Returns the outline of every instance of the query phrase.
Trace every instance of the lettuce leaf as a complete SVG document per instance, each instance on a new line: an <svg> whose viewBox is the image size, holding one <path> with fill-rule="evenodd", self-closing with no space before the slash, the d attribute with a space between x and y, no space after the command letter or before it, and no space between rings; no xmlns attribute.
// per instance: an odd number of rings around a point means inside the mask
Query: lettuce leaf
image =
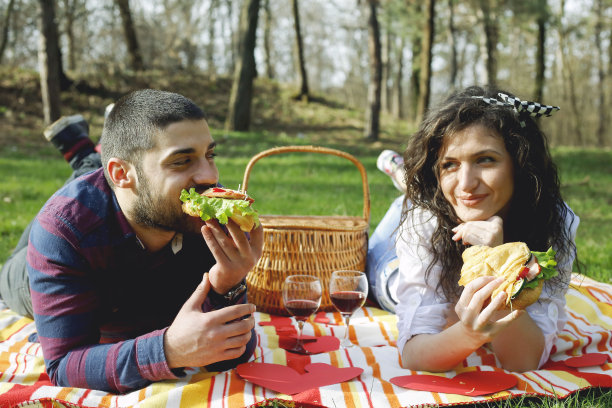
<svg viewBox="0 0 612 408"><path fill-rule="evenodd" d="M191 188L188 193L184 188L181 192L180 199L182 202L186 203L198 212L202 220L206 221L212 219L217 219L220 224L227 224L230 217L235 213L247 217L252 217L255 223L255 227L259 226L259 218L257 212L251 207L249 202L245 200L226 199L205 197L196 192L194 188Z"/></svg>
<svg viewBox="0 0 612 408"><path fill-rule="evenodd" d="M540 280L547 280L552 278L558 275L557 268L556 270L557 263L555 259L556 252L551 247L545 252L532 251L532 253L537 259L537 261L541 268L541 272L532 281L524 283L523 288L535 288L538 284Z"/></svg>

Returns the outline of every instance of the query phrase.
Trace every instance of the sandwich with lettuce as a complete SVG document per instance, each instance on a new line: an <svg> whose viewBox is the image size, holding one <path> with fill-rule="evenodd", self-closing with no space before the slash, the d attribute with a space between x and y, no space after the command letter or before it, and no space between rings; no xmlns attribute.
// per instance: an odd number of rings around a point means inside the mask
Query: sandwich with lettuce
<svg viewBox="0 0 612 408"><path fill-rule="evenodd" d="M461 276L458 284L463 286L480 276L489 276L504 277L504 282L494 290L491 296L492 301L501 291L506 293L505 309L524 309L535 302L539 297L542 291L544 281L552 278L557 275L555 256L556 252L551 248L544 252L530 251L526 244L522 242L510 242L495 247L481 246L477 245L467 248L462 255L464 263L461 270Z"/></svg>
<svg viewBox="0 0 612 408"><path fill-rule="evenodd" d="M184 212L191 216L198 217L205 221L212 219L217 219L219 223L225 225L230 219L240 226L241 230L245 232L249 232L260 225L258 214L251 206L254 200L245 193L240 191L219 187L212 187L199 194L193 187L188 191L183 189L179 198L183 203L182 208Z"/></svg>

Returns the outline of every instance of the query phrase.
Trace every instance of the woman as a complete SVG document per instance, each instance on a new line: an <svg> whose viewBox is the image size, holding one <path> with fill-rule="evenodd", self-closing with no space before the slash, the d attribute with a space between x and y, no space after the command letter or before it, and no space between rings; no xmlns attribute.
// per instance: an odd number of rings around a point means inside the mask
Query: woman
<svg viewBox="0 0 612 408"><path fill-rule="evenodd" d="M402 367L436 372L450 370L481 346L488 344L502 368L520 372L538 368L547 360L554 340L566 321L564 298L576 253L574 239L579 220L561 198L556 167L552 161L545 136L533 117L551 113L555 108L531 103L529 110L507 92L471 87L450 97L436 109L431 110L409 143L404 155L404 164L406 191L396 249L399 260L399 274L397 294L398 340ZM461 254L467 245L495 245L522 240L534 251L546 251L551 245L557 252L559 276L546 283L539 301L523 311L498 310L506 299L502 294L484 308L485 301L501 282L492 277L479 277L463 289L457 285L462 264Z"/></svg>

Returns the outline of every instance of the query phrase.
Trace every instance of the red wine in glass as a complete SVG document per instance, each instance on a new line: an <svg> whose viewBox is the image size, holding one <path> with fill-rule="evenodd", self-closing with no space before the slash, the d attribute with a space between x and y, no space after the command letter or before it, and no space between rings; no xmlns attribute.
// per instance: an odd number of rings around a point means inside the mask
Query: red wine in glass
<svg viewBox="0 0 612 408"><path fill-rule="evenodd" d="M282 288L282 293L284 305L287 310L296 320L298 324L298 330L296 343L292 349L288 350L289 351L301 354L311 354L304 347L301 335L305 321L319 308L322 295L322 290L320 281L317 277L306 275L290 275L284 280Z"/></svg>
<svg viewBox="0 0 612 408"><path fill-rule="evenodd" d="M301 320L306 321L310 315L312 315L319 308L319 303L311 300L290 300L285 303L285 307L291 315L293 315L297 320Z"/></svg>
<svg viewBox="0 0 612 408"><path fill-rule="evenodd" d="M336 309L342 313L351 314L361 307L362 307L366 300L366 296L363 292L351 291L339 291L331 294L330 297L332 302Z"/></svg>
<svg viewBox="0 0 612 408"><path fill-rule="evenodd" d="M330 280L329 287L330 299L337 310L341 313L345 320L346 328L345 334L341 344L342 348L352 347L353 345L349 338L349 326L351 315L365 303L368 291L368 284L366 276L363 272L351 270L341 270L333 272Z"/></svg>

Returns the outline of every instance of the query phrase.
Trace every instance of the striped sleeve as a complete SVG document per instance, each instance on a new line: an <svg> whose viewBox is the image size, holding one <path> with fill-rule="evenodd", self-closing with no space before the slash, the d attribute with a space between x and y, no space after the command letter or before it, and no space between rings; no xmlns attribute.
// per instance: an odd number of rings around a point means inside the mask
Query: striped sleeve
<svg viewBox="0 0 612 408"><path fill-rule="evenodd" d="M99 344L100 334L95 317L100 303L91 281L87 276L87 261L78 253L78 233L61 219L43 211L38 216L32 227L27 259L35 321L49 378L56 385L94 389L121 393L144 387L152 381L177 378L167 365L163 344L164 330L156 331L133 339L112 344Z"/></svg>

